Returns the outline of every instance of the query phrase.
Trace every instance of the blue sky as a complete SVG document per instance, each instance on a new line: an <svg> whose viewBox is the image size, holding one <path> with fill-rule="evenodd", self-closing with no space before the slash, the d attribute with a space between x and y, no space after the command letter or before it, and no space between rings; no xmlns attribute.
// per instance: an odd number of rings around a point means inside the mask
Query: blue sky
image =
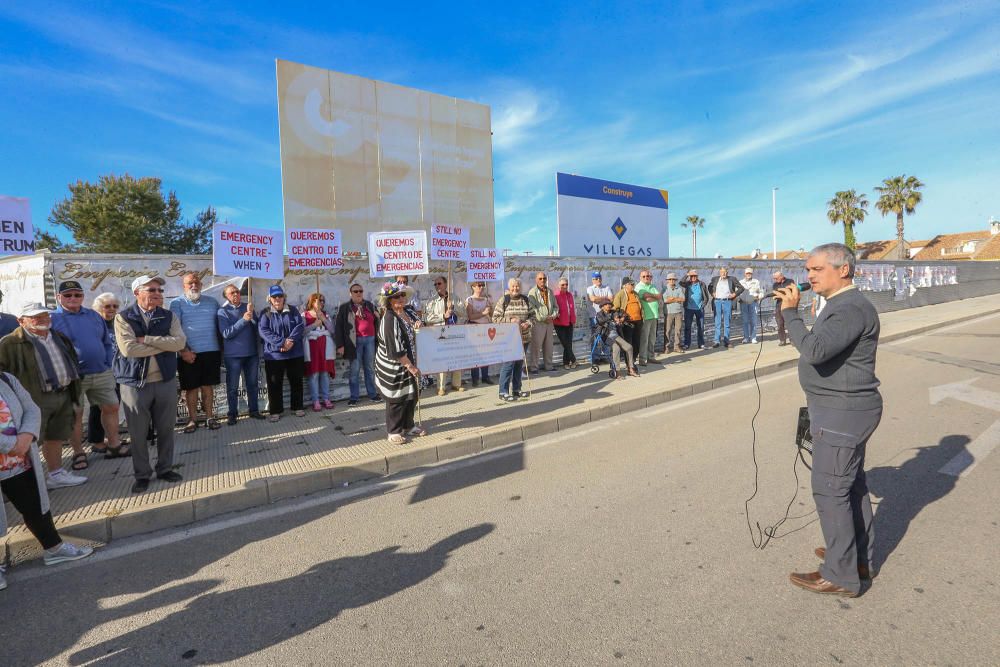
<svg viewBox="0 0 1000 667"><path fill-rule="evenodd" d="M855 188L875 199L872 188L888 175L915 174L926 183L924 204L907 221L907 238L986 228L989 216L1000 217L1000 10L998 2L802 3L781 1L600 3L576 1L569 3L317 3L303 8L274 3L89 2L85 3L9 2L0 4L0 84L7 93L0 105L0 193L31 197L34 222L42 225L69 182L111 172L158 176L177 193L189 218L210 203L236 224L280 228L282 215L274 59L281 58L487 103L492 107L497 245L540 253L555 245L555 172L562 171L670 190L671 255L690 256L690 232L679 225L691 213L708 220L698 239L699 256L742 254L771 244L771 187L778 186L779 247L792 248L843 238L825 219L826 203L837 190ZM859 241L893 238L895 222L873 211L857 231Z"/></svg>

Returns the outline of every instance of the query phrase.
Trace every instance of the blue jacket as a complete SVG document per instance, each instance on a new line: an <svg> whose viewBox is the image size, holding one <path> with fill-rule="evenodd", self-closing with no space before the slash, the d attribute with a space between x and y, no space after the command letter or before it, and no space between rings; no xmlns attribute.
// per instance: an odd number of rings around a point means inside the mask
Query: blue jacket
<svg viewBox="0 0 1000 667"><path fill-rule="evenodd" d="M157 307L154 312L147 328L145 320L137 305L133 305L121 312L120 316L131 326L137 337L154 336L169 336L173 315L170 311ZM118 350L114 360L114 375L119 384L140 388L145 385L150 357L126 358ZM176 375L178 353L165 351L154 356L156 360L164 381L171 381Z"/></svg>
<svg viewBox="0 0 1000 667"><path fill-rule="evenodd" d="M304 357L303 337L304 331L304 320L295 307L288 305L284 311L276 313L269 307L262 309L259 314L259 321L258 330L263 343L263 355L265 360L280 360ZM292 339L294 343L293 347L287 352L279 351L286 339Z"/></svg>
<svg viewBox="0 0 1000 667"><path fill-rule="evenodd" d="M224 340L224 357L250 357L258 355L258 337L256 317L248 321L242 317L247 310L249 304L241 304L238 308L227 302L217 310L217 319L218 329Z"/></svg>
<svg viewBox="0 0 1000 667"><path fill-rule="evenodd" d="M76 313L69 312L59 306L52 315L52 329L60 332L71 340L79 358L79 371L82 376L105 372L111 369L115 353L115 347L104 318L93 310L83 307Z"/></svg>
<svg viewBox="0 0 1000 667"><path fill-rule="evenodd" d="M19 323L16 317L7 313L0 313L0 338L9 334L19 327Z"/></svg>

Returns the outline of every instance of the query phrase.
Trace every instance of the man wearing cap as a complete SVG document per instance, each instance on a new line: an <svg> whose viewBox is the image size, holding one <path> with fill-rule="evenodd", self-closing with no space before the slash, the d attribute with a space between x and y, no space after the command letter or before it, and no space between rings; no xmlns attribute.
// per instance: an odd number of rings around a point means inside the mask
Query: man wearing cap
<svg viewBox="0 0 1000 667"><path fill-rule="evenodd" d="M722 344L725 348L729 347L730 328L733 302L742 294L744 288L735 278L728 275L727 267L720 267L719 276L713 277L709 286L709 291L714 300L715 325L714 348L718 348Z"/></svg>
<svg viewBox="0 0 1000 667"><path fill-rule="evenodd" d="M162 278L145 275L135 279L131 286L137 302L118 314L115 320L115 337L118 349L113 365L115 377L120 386L122 402L132 443L132 458L135 477L132 493L141 493L147 490L154 471L150 464L147 437L151 423L155 430L157 446L156 477L167 482L179 482L183 477L173 469L174 429L177 401L177 353L185 348L186 338L179 321L170 311L163 308L163 286L165 282Z"/></svg>
<svg viewBox="0 0 1000 667"><path fill-rule="evenodd" d="M218 302L214 297L201 295L202 283L198 273L190 271L182 274L183 295L176 298L170 303L170 310L179 321L186 338L186 346L179 352L178 375L181 390L185 393L188 421L184 429L184 433L193 433L197 428L197 417L199 393L206 418L206 426L213 431L221 426L214 416L214 389L221 381L221 369L222 360L220 334L217 325Z"/></svg>
<svg viewBox="0 0 1000 667"><path fill-rule="evenodd" d="M612 300L614 293L610 286L602 286L602 274L595 270L591 275L592 284L587 289L587 297L591 304L592 311L590 317L591 334L593 338L597 326L596 317L600 310L600 305L603 300ZM593 341L590 342L592 347Z"/></svg>
<svg viewBox="0 0 1000 667"><path fill-rule="evenodd" d="M51 330L51 312L40 303L27 303L20 311L17 329L0 341L0 369L16 376L41 410L41 431L38 438L42 445L42 453L49 471L46 480L47 488L52 489L83 484L87 479L62 469L62 445L71 437L75 407L78 400L80 386L77 356L72 342L61 333ZM73 456L73 462L86 461L86 456L78 441Z"/></svg>
<svg viewBox="0 0 1000 667"><path fill-rule="evenodd" d="M740 296L741 310L741 317L744 343L758 343L757 334L759 324L759 303L763 296L763 290L759 280L753 278L753 270L750 266L744 270L744 279L739 282L745 289Z"/></svg>
<svg viewBox="0 0 1000 667"><path fill-rule="evenodd" d="M115 380L111 368L115 353L113 341L104 319L100 314L82 305L84 294L81 284L72 280L59 283L57 299L60 304L52 315L52 330L61 333L71 340L78 358L80 380L80 395L86 397L90 405L100 407L102 424L108 443L103 449L92 446L93 451L111 458L128 455L127 445L124 451L120 444L118 421L119 407ZM78 405L75 412L73 428L70 443L75 452L82 450L82 406ZM74 454L75 469L86 468L86 458Z"/></svg>
<svg viewBox="0 0 1000 667"><path fill-rule="evenodd" d="M659 291L652 283L652 274L649 268L640 270L640 281L635 290L640 302L642 314L642 326L638 354L639 364L643 366L650 362L659 363L655 358L655 347L660 308L661 296Z"/></svg>
<svg viewBox="0 0 1000 667"><path fill-rule="evenodd" d="M691 268L680 284L685 293L684 308L684 332L683 349L688 350L691 345L691 327L693 321L697 324L698 348L705 348L704 329L704 310L709 301L709 293L707 285L699 279L697 269Z"/></svg>
<svg viewBox="0 0 1000 667"><path fill-rule="evenodd" d="M15 316L5 312L0 312L0 338L1 338L13 332L19 325L16 317ZM0 304L2 304L4 295L2 291L0 291Z"/></svg>
<svg viewBox="0 0 1000 667"><path fill-rule="evenodd" d="M683 352L681 337L681 331L683 324L683 316L685 297L685 290L679 286L675 273L668 273L662 295L663 302L665 306L664 332L665 338L665 350L670 351L670 340L674 341L672 352L679 353Z"/></svg>

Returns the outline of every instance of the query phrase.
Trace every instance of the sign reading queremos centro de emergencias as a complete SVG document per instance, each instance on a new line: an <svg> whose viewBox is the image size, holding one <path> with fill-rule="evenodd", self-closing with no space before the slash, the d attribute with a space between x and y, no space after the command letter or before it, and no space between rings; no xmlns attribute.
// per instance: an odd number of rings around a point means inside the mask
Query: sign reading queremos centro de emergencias
<svg viewBox="0 0 1000 667"><path fill-rule="evenodd" d="M565 256L633 257L658 258L669 258L668 207L668 191L561 173L557 173L557 200L558 254Z"/></svg>

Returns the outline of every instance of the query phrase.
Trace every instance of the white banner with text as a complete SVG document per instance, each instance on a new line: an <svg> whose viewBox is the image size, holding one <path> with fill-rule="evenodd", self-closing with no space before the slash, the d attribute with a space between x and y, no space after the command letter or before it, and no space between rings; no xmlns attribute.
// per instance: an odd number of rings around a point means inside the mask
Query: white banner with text
<svg viewBox="0 0 1000 667"><path fill-rule="evenodd" d="M416 334L418 366L423 374L438 373L499 364L523 359L524 353L518 325L510 323L483 325L423 326Z"/></svg>

